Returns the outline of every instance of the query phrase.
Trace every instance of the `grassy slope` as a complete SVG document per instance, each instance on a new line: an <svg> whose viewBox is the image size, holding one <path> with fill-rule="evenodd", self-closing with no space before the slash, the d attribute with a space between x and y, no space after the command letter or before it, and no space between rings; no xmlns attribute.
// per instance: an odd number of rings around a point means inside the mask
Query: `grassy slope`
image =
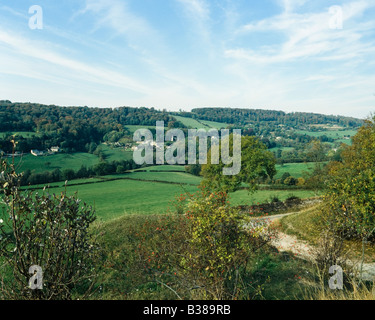
<svg viewBox="0 0 375 320"><path fill-rule="evenodd" d="M250 195L247 190L240 190L230 195L230 203L233 205L254 205L260 203L265 203L269 202L272 197L278 197L280 201L284 201L288 198L292 196L296 196L302 199L314 197L315 195L313 191L307 190L258 190L254 195Z"/></svg>
<svg viewBox="0 0 375 320"><path fill-rule="evenodd" d="M345 137L343 136L350 136L350 137L354 136L357 132L356 130L328 130L315 132L309 131L300 130L296 130L296 132L302 134L306 134L313 137L319 137L325 135L328 137L335 139L341 139Z"/></svg>
<svg viewBox="0 0 375 320"><path fill-rule="evenodd" d="M125 148L111 148L110 146L103 144L100 145L105 156L105 160L109 162L113 161L130 160L133 158L133 151L125 150Z"/></svg>
<svg viewBox="0 0 375 320"><path fill-rule="evenodd" d="M130 215L111 220L95 226L102 235L99 240L105 245L108 259L105 264L102 291L94 298L103 299L118 300L127 299L151 300L155 299L160 300L176 299L175 295L169 290L164 287L151 282L146 279L142 270L136 263L137 256L135 252L137 245L132 234L137 233L141 234L146 220L150 222L157 222L160 216L151 215L147 216L141 215ZM273 299L277 300L303 298L303 284L298 279L298 275L306 273L306 263L287 255L281 255L276 252L263 249L260 253L254 253L252 261L248 264L249 280L255 291L259 293L254 299Z"/></svg>
<svg viewBox="0 0 375 320"><path fill-rule="evenodd" d="M165 213L172 208L172 202L176 196L186 191L192 193L198 191L198 185L201 178L181 172L134 172L129 174L121 175L107 176L102 179L87 179L70 181L67 188L68 193L71 194L77 191L79 198L88 203L95 206L99 218L107 220L127 214L160 214ZM284 200L292 195L302 198L308 198L314 196L313 192L302 190L261 190L250 196L246 190L241 190L231 194L231 203L234 205L249 205L266 202L270 200L271 196L277 196L280 200ZM50 189L50 193L58 193L64 191L63 183L56 183L59 187ZM104 181L111 178L120 180L113 181ZM156 180L161 182L141 181L143 180ZM79 183L86 183L88 182L97 182L80 185L76 185ZM139 179L139 181L126 179L126 178ZM170 184L165 182L181 183L179 184Z"/></svg>
<svg viewBox="0 0 375 320"><path fill-rule="evenodd" d="M97 164L99 160L97 156L87 153L80 153L68 154L61 153L48 156L36 157L30 154L26 154L21 158L16 158L15 162L20 172L29 169L37 173L47 171L51 171L55 169L69 169L78 170L83 164L88 167Z"/></svg>
<svg viewBox="0 0 375 320"><path fill-rule="evenodd" d="M296 178L304 176L304 172L310 172L314 167L314 163L287 163L283 165L276 165L277 175L276 173L275 179L277 179L281 178L284 173L289 172L292 176Z"/></svg>
<svg viewBox="0 0 375 320"><path fill-rule="evenodd" d="M325 135L328 137L335 139L336 144L337 143L342 143L346 144L351 145L352 142L351 139L344 139L344 135L345 136L353 137L357 132L356 130L330 130L315 132L300 130L296 130L296 132L302 134L306 134L313 137L319 137L323 135Z"/></svg>
<svg viewBox="0 0 375 320"><path fill-rule="evenodd" d="M95 206L99 219L107 220L127 214L161 214L167 212L175 196L184 192L184 189L174 184L141 181L125 180L117 180L108 182L74 186L68 186L67 191L69 195L77 191L78 197L87 203ZM192 192L196 191L196 187L185 185L184 187L187 191ZM55 193L64 191L64 188L50 189Z"/></svg>
<svg viewBox="0 0 375 320"><path fill-rule="evenodd" d="M141 171L139 170L146 171L159 171L157 172L167 171L171 172L172 171L178 171L185 172L185 166L177 165L155 165L157 166L152 166L139 169L133 171Z"/></svg>
<svg viewBox="0 0 375 320"><path fill-rule="evenodd" d="M185 117L178 116L174 116L176 119L177 120L181 122L187 127L189 127L199 129L203 128L204 129L214 128L219 129L227 127L227 125L226 123L222 123L211 121L200 120L198 121L194 119Z"/></svg>
<svg viewBox="0 0 375 320"><path fill-rule="evenodd" d="M195 176L182 172L165 172L159 171L161 172L134 172L122 175L116 175L106 176L106 178L127 178L143 180L147 181L161 181L177 183L183 184L187 184L199 185L201 181L200 177Z"/></svg>

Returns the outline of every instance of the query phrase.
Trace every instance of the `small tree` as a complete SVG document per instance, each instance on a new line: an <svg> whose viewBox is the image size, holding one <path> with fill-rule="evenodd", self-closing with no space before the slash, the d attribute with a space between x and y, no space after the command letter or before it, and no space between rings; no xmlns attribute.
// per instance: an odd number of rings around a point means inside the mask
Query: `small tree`
<svg viewBox="0 0 375 320"><path fill-rule="evenodd" d="M275 166L276 162L275 156L272 152L268 151L265 145L255 137L247 136L243 136L241 142L241 169L238 175L228 176L223 175L223 168L227 166L222 161L218 164L211 164L211 149L208 155L208 160L206 165L203 165L201 173L204 178L201 185L211 190L230 192L238 190L241 186L242 183L247 184L249 192L253 192L257 190L257 186L260 181L264 180L268 177L272 179L276 172ZM229 138L230 146L229 150L233 155L233 139Z"/></svg>
<svg viewBox="0 0 375 320"><path fill-rule="evenodd" d="M80 201L74 196L68 196L64 193L60 195L52 195L46 192L40 194L29 191L21 192L19 188L22 175L15 172L14 167L3 161L0 167L0 183L3 199L6 208L3 213L0 226L0 259L6 266L2 273L2 297L6 299L71 299L73 290L84 290L88 294L93 289L95 277L95 270L94 263L98 259L100 251L93 237L89 231L89 226L96 219L93 209ZM34 275L29 273L30 266L39 266L43 273L43 288L32 290L28 287L30 278Z"/></svg>
<svg viewBox="0 0 375 320"><path fill-rule="evenodd" d="M249 266L256 256L255 252L268 244L271 239L276 236L276 232L261 219L251 219L247 216L240 213L239 210L230 206L225 192L216 192L202 191L192 195L187 195L185 199L186 205L183 215L172 215L168 217L161 218L157 226L152 226L136 234L141 241L137 251L140 256L140 269L145 268L153 280L163 285L172 291L178 298L218 300L227 299L248 299L254 293L249 280L250 275Z"/></svg>

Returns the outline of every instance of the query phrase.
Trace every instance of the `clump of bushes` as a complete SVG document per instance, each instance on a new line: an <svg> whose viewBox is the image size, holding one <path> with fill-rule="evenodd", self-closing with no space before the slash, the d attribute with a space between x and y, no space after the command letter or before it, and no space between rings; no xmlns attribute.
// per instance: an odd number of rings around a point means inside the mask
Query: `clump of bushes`
<svg viewBox="0 0 375 320"><path fill-rule="evenodd" d="M246 280L250 275L248 267L258 250L266 246L276 234L272 228L267 228L265 224L255 220L249 220L236 209L231 207L224 192L207 192L204 191L185 197L186 205L184 214L163 217L157 223L147 224L143 232L137 232L139 246L136 250L139 256L140 268L144 269L150 279L166 287L175 294L175 298L188 299L247 299L251 297L251 287Z"/></svg>
<svg viewBox="0 0 375 320"><path fill-rule="evenodd" d="M2 272L0 296L4 299L30 299L34 300L71 299L75 293L83 297L90 294L95 287L95 281L97 277L96 267L100 258L100 250L94 237L89 228L95 219L95 212L91 207L83 203L74 196L49 194L45 192L41 194L30 191L20 192L20 186L21 174L16 173L13 166L4 161L0 165L0 187L2 201L5 206L0 222L0 257L2 264ZM40 271L37 278L37 287L33 288L34 280L29 284L30 279L35 275L29 271L35 269L35 265Z"/></svg>

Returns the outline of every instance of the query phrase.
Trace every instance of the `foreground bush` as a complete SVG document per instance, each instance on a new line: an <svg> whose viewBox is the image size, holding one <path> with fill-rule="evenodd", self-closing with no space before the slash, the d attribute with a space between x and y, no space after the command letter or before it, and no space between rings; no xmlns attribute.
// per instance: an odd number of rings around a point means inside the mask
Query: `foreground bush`
<svg viewBox="0 0 375 320"><path fill-rule="evenodd" d="M231 207L227 200L227 194L223 192L200 192L188 196L185 214L176 216L168 216L161 219L157 223L145 224L144 229L137 233L139 245L137 249L141 268L143 268L150 278L174 292L176 298L199 299L250 299L250 286L247 280L249 273L248 267L255 256L255 252L266 245L275 235L273 231L265 226L263 222L254 219L250 221L236 209Z"/></svg>
<svg viewBox="0 0 375 320"><path fill-rule="evenodd" d="M375 185L375 118L368 121L364 125L353 138L353 142L351 146L346 146L341 153L343 161L330 164L329 169L329 184L325 195L327 222L329 228L347 239L353 238L365 241L375 239L375 199L374 195Z"/></svg>
<svg viewBox="0 0 375 320"><path fill-rule="evenodd" d="M13 167L2 161L1 167L0 182L2 194L2 201L6 209L6 213L2 215L0 230L1 239L0 244L0 258L4 264L2 272L1 296L5 299L71 299L73 291L83 294L89 294L93 289L96 272L95 265L99 256L99 249L89 231L89 226L95 219L95 214L92 208L82 203L74 196L69 197L65 194L58 195L42 194L19 190L21 176L15 172ZM36 266L43 272L38 274L38 278L29 283L35 269L30 270L31 266ZM29 288L37 284L37 288Z"/></svg>

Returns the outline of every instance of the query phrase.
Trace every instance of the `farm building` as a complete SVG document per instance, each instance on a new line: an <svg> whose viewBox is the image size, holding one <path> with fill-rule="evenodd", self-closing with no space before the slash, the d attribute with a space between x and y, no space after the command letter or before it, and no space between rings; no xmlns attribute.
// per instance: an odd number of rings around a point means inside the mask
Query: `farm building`
<svg viewBox="0 0 375 320"><path fill-rule="evenodd" d="M44 154L44 152L42 151L37 150L35 149L36 150L31 150L31 154L35 156L43 156Z"/></svg>

